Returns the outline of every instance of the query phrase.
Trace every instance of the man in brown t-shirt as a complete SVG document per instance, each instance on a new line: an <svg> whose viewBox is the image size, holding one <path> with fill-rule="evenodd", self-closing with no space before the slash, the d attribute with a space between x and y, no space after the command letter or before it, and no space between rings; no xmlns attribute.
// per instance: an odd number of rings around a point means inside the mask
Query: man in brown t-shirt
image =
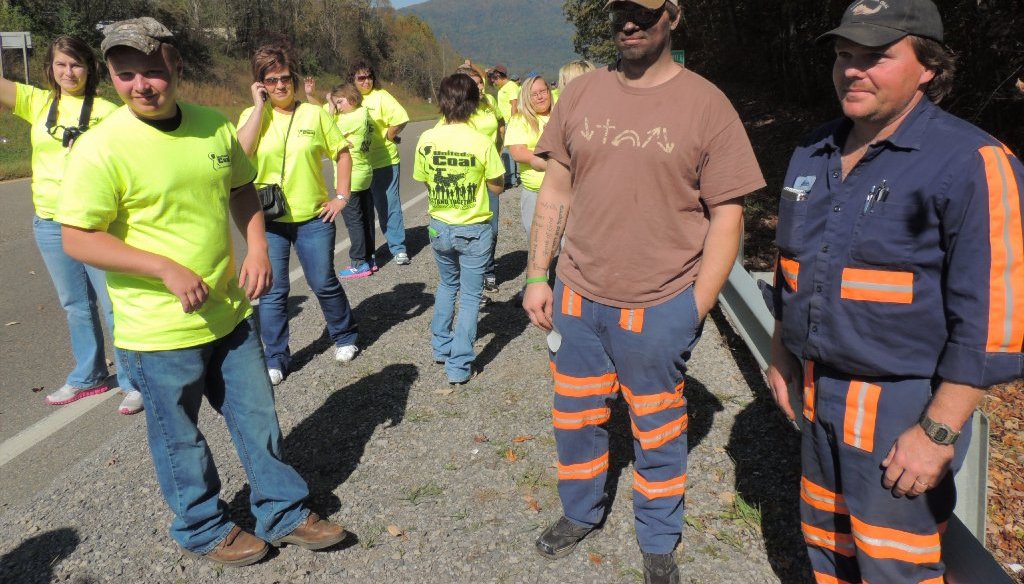
<svg viewBox="0 0 1024 584"><path fill-rule="evenodd" d="M608 465L607 431L602 426L610 416L609 402L620 390L630 407L635 448L634 497L636 531L650 582L678 582L673 552L680 539L685 485L687 416L683 388L687 360L735 260L741 235L743 196L765 185L741 121L725 96L709 82L671 60L671 32L681 20L677 0L611 0L607 3L620 56L619 63L580 77L564 90L535 152L548 160L546 176L539 194L531 235L524 306L535 326L561 333L561 344L552 357L555 385L553 420L558 453L559 492L565 514L538 538L537 550L550 559L564 556L603 519L606 503L604 486ZM547 286L545 274L564 233L554 292Z"/></svg>

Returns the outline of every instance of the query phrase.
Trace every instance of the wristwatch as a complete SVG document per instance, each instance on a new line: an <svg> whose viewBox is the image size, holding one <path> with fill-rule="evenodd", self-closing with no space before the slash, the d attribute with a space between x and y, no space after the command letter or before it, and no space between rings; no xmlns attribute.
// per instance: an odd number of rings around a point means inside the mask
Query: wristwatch
<svg viewBox="0 0 1024 584"><path fill-rule="evenodd" d="M929 438L938 445L953 445L958 439L960 432L955 431L948 425L934 421L927 416L927 413L923 413L919 421L919 424Z"/></svg>
<svg viewBox="0 0 1024 584"><path fill-rule="evenodd" d="M346 197L346 196L339 193L337 194L336 195L336 199L348 201L350 197Z"/></svg>

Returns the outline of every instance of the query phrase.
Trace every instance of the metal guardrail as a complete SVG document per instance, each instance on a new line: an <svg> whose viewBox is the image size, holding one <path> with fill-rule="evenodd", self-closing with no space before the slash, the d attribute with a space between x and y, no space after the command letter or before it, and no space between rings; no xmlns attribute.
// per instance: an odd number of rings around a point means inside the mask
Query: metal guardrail
<svg viewBox="0 0 1024 584"><path fill-rule="evenodd" d="M973 417L972 438L963 467L956 477L958 503L943 538L943 559L947 567L946 581L951 584L983 583L988 584L1014 584L1010 578L984 546L987 491L988 446L989 430L987 418L979 412ZM774 318L768 310L754 276L736 262L719 297L721 307L763 371L767 369L770 358L772 332L774 328ZM792 403L800 404L801 397L792 387L790 399Z"/></svg>

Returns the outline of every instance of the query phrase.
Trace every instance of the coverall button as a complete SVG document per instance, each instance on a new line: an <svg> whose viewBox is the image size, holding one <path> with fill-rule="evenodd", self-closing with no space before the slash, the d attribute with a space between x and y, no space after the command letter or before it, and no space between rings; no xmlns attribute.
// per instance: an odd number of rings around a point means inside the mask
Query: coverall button
<svg viewBox="0 0 1024 584"><path fill-rule="evenodd" d="M821 248L821 250L823 253L827 253L829 250L829 248L828 244L824 244Z"/></svg>
<svg viewBox="0 0 1024 584"><path fill-rule="evenodd" d="M818 329L817 325L813 325L811 328L811 331L815 333L819 330Z"/></svg>
<svg viewBox="0 0 1024 584"><path fill-rule="evenodd" d="M836 170L832 172L832 178L839 178L840 174L838 170Z"/></svg>
<svg viewBox="0 0 1024 584"><path fill-rule="evenodd" d="M837 205L833 207L833 211L835 212L839 212L841 210L841 206Z"/></svg>

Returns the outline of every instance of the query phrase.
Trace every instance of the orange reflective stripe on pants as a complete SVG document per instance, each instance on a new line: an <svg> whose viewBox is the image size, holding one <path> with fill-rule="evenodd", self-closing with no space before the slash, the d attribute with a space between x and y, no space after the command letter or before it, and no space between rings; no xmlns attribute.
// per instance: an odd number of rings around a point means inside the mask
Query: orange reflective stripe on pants
<svg viewBox="0 0 1024 584"><path fill-rule="evenodd" d="M674 407L684 406L686 403L682 395L685 381L678 384L673 392L664 392L651 395L637 395L625 385L619 385L625 400L634 414L640 416L648 415Z"/></svg>
<svg viewBox="0 0 1024 584"><path fill-rule="evenodd" d="M593 478L606 471L607 471L609 462L608 453L606 452L592 461L571 465L558 464L558 480L584 480Z"/></svg>
<svg viewBox="0 0 1024 584"><path fill-rule="evenodd" d="M816 584L853 584L849 582L827 574L821 573L823 572L814 571L814 576Z"/></svg>
<svg viewBox="0 0 1024 584"><path fill-rule="evenodd" d="M603 375L590 377L574 377L560 373L552 367L555 389L555 393L568 397L584 397L611 394L615 394L618 389L617 377L615 373L608 373Z"/></svg>
<svg viewBox="0 0 1024 584"><path fill-rule="evenodd" d="M562 313L569 316L579 317L582 316L582 297L570 288L566 286L563 291L562 297L561 308Z"/></svg>
<svg viewBox="0 0 1024 584"><path fill-rule="evenodd" d="M814 422L814 416L815 388L814 383L814 361L806 361L804 365L803 388L803 415L809 421Z"/></svg>
<svg viewBox="0 0 1024 584"><path fill-rule="evenodd" d="M563 412L552 409L553 426L558 429L567 430L577 430L589 425L595 425L604 423L610 418L611 408L598 408L577 412Z"/></svg>
<svg viewBox="0 0 1024 584"><path fill-rule="evenodd" d="M681 417L655 429L648 431L641 431L637 426L635 422L632 422L632 429L634 437L640 443L642 450L648 450L656 448L679 436L687 429L688 423L688 416L685 412Z"/></svg>
<svg viewBox="0 0 1024 584"><path fill-rule="evenodd" d="M621 309L619 323L620 327L625 330L636 333L641 333L643 328L644 318L645 312L643 308L637 308L635 309Z"/></svg>
<svg viewBox="0 0 1024 584"><path fill-rule="evenodd" d="M867 452L874 452L874 439L879 400L881 393L881 386L859 381L851 381L847 396L844 420L844 443Z"/></svg>
<svg viewBox="0 0 1024 584"><path fill-rule="evenodd" d="M780 256L779 260L780 270L784 280L791 290L795 292L798 290L799 263L795 260Z"/></svg>
<svg viewBox="0 0 1024 584"><path fill-rule="evenodd" d="M916 534L889 528L871 525L851 516L852 533L858 549L869 557L876 559L891 559L916 564L938 563L941 559L940 537L938 533L926 534Z"/></svg>
<svg viewBox="0 0 1024 584"><path fill-rule="evenodd" d="M854 557L856 550L853 535L848 533L839 533L827 531L802 522L801 527L805 541L809 545L820 547L830 550L838 554L848 557Z"/></svg>
<svg viewBox="0 0 1024 584"><path fill-rule="evenodd" d="M687 474L669 480L660 482L646 481L638 472L634 471L634 490L642 494L648 499L654 499L675 496L684 496Z"/></svg>
<svg viewBox="0 0 1024 584"><path fill-rule="evenodd" d="M824 511L844 515L849 515L843 495L832 492L812 482L806 477L801 477L801 499L814 508Z"/></svg>

